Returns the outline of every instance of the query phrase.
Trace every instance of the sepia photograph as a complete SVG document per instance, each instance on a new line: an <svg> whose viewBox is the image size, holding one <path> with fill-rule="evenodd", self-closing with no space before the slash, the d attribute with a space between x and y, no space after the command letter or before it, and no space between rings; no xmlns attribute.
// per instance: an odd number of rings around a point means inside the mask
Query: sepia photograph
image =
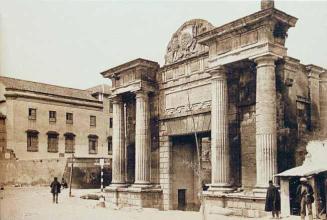
<svg viewBox="0 0 327 220"><path fill-rule="evenodd" d="M151 220L246 220L275 219L300 220L327 219L327 0L141 0L0 0L0 220Z"/></svg>

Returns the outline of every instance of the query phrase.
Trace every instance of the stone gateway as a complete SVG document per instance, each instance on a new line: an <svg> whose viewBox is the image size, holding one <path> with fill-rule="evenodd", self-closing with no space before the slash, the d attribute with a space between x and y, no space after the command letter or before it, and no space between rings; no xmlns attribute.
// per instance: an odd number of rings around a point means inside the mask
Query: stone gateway
<svg viewBox="0 0 327 220"><path fill-rule="evenodd" d="M326 69L313 65L303 65L297 59L287 56L287 49L285 45L288 29L295 26L298 19L274 8L274 1L262 1L260 11L218 27L199 19L188 21L174 33L167 47L164 66L160 67L157 62L141 59L136 59L100 73L105 77L112 80L113 122L113 180L111 185L106 188L107 201L119 206L152 207L163 209L199 210L200 204L199 194L204 188L202 201L208 208L227 207L237 215L259 217L264 214L264 199L269 180L274 179L274 175L302 163L305 153L303 139L311 132L326 128L326 82L327 74Z"/></svg>

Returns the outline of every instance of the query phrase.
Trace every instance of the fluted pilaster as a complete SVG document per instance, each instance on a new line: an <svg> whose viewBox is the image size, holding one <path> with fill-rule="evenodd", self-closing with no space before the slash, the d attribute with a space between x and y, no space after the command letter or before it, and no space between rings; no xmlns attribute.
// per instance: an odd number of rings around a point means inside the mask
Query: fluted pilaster
<svg viewBox="0 0 327 220"><path fill-rule="evenodd" d="M122 99L119 96L117 97L112 98L113 108L113 129L112 134L113 140L112 138L113 143L112 164L112 184L114 185L125 184L125 136L124 131L125 133L124 122L124 108Z"/></svg>
<svg viewBox="0 0 327 220"><path fill-rule="evenodd" d="M150 115L148 95L146 92L141 91L136 93L136 126L135 149L135 184L144 185L150 184L150 174L151 156L150 133Z"/></svg>
<svg viewBox="0 0 327 220"><path fill-rule="evenodd" d="M212 75L211 84L212 97L211 112L211 134L212 172L212 177L211 190L219 190L226 191L230 186L230 150L229 145L228 122L228 97L227 80L226 71L224 67L220 66L220 67L210 70L210 74Z"/></svg>
<svg viewBox="0 0 327 220"><path fill-rule="evenodd" d="M261 57L256 58L255 61L257 63L256 90L256 178L256 188L264 188L268 186L268 182L273 179L273 175L277 173L277 129L276 118L277 114L276 97L276 87L275 64L277 57L270 55L266 55Z"/></svg>

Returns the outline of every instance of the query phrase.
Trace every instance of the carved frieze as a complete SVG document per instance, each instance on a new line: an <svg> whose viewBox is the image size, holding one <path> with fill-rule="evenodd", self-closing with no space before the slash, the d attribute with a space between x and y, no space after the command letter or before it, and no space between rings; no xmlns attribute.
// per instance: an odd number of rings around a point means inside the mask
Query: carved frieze
<svg viewBox="0 0 327 220"><path fill-rule="evenodd" d="M167 47L167 51L165 57L165 64L171 64L187 58L195 56L203 52L205 52L209 49L206 46L198 44L196 37L200 34L212 29L214 27L210 23L204 20L200 19L195 19L187 22L182 25L173 35Z"/></svg>
<svg viewBox="0 0 327 220"><path fill-rule="evenodd" d="M228 39L224 39L217 42L217 54L219 55L227 52L232 50L232 38L226 38Z"/></svg>
<svg viewBox="0 0 327 220"><path fill-rule="evenodd" d="M254 31L247 32L243 34L241 34L241 45L242 47L257 43L258 41L258 31L256 30Z"/></svg>

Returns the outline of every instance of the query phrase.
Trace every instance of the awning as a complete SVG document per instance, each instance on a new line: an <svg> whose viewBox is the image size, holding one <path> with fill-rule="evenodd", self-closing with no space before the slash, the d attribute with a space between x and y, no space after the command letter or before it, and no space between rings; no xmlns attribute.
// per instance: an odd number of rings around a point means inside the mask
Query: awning
<svg viewBox="0 0 327 220"><path fill-rule="evenodd" d="M327 171L327 167L322 167L304 166L299 166L285 171L281 173L274 175L277 177L283 177L300 176L308 176L318 174Z"/></svg>
<svg viewBox="0 0 327 220"><path fill-rule="evenodd" d="M326 160L327 152L327 140L322 141L318 140L314 140L316 141L311 141L306 145L307 154L304 161L302 165L285 171L274 176L280 177L301 176L308 176L321 173L327 171L327 164Z"/></svg>

